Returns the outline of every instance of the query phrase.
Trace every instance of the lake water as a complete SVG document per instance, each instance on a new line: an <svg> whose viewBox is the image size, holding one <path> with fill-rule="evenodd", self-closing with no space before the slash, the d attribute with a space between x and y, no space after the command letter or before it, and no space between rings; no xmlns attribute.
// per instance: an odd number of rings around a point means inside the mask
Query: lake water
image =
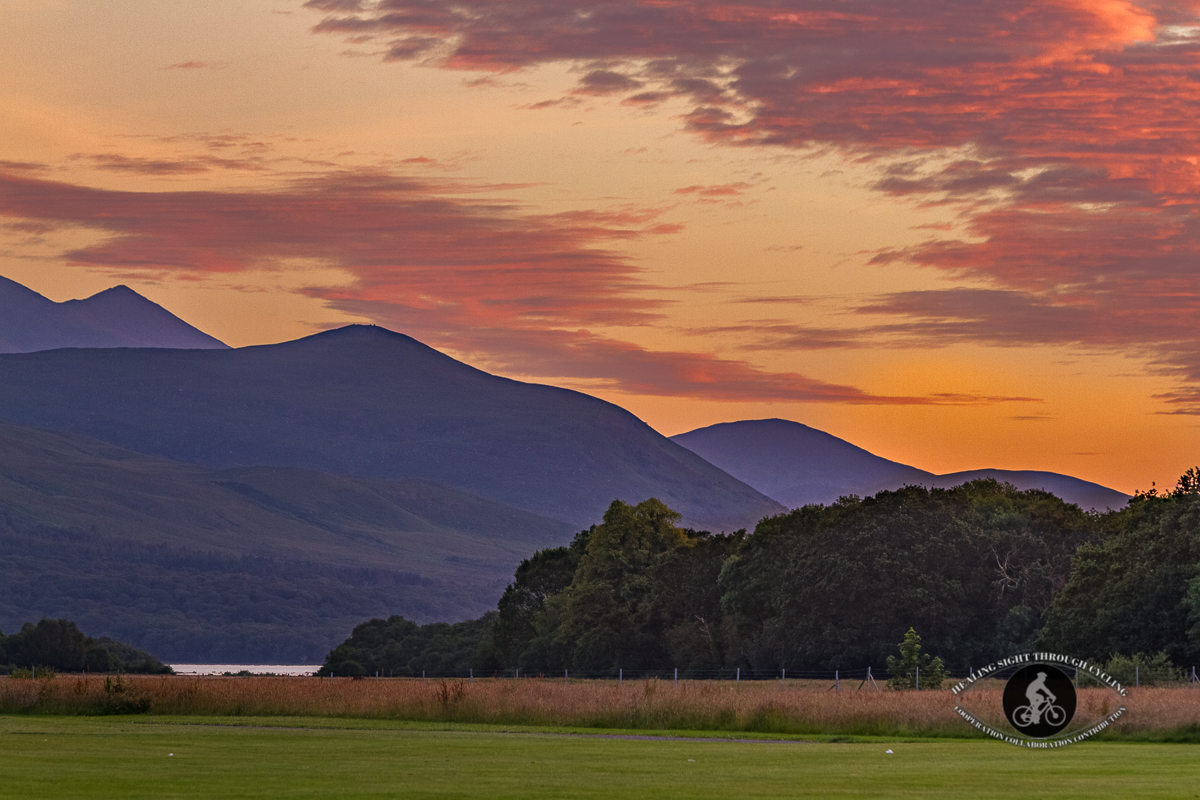
<svg viewBox="0 0 1200 800"><path fill-rule="evenodd" d="M253 665L241 664L173 664L169 666L179 675L221 675L227 672L235 674L242 671L247 671L253 674L265 674L270 673L278 675L303 676L312 676L322 665L267 665L257 664Z"/></svg>

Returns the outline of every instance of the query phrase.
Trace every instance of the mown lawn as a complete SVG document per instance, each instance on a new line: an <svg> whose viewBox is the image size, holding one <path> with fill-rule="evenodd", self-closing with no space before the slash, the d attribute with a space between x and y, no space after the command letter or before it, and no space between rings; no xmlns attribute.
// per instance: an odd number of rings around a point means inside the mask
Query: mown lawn
<svg viewBox="0 0 1200 800"><path fill-rule="evenodd" d="M6 798L251 798L274 797L353 798L882 798L1200 798L1200 749L1195 745L1085 743L1053 751L1029 751L997 742L944 740L905 742L835 743L720 741L605 738L532 731L508 732L450 725L264 718L219 719L128 717L83 718L0 716L0 795Z"/></svg>

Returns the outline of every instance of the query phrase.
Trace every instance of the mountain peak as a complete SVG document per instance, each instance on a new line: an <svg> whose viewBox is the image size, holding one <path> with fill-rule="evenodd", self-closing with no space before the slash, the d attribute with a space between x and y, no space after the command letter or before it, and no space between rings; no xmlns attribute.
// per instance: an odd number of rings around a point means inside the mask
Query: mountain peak
<svg viewBox="0 0 1200 800"><path fill-rule="evenodd" d="M986 469L939 475L882 458L826 432L790 420L770 419L721 423L674 436L673 440L747 484L792 508L812 503L828 504L845 495L869 496L906 485L919 485L931 488L950 488L972 480L992 478L1015 486L1018 490L1043 489L1085 509L1113 509L1123 507L1129 496L1103 486L1061 474L1042 471Z"/></svg>
<svg viewBox="0 0 1200 800"><path fill-rule="evenodd" d="M913 483L932 477L931 473L888 460L830 434L797 422L777 418L721 423L674 436L673 440L742 481L792 508L812 503L829 503L846 494L865 495L872 486L892 480Z"/></svg>
<svg viewBox="0 0 1200 800"><path fill-rule="evenodd" d="M162 307L125 285L118 285L86 298L57 303L10 279L0 277L0 352L21 353L64 348L92 348L137 347L189 349L226 349L227 345L190 325Z"/></svg>
<svg viewBox="0 0 1200 800"><path fill-rule="evenodd" d="M600 520L614 498L636 503L653 496L682 514L688 526L721 531L747 527L784 507L665 438L628 411L601 399L563 388L516 381L479 370L400 333L369 325L350 325L290 342L218 352L171 352L168 358L149 350L60 351L0 359L0 420L92 436L125 448L216 468L260 466L299 467L337 474L389 479L421 478L449 485L474 495L582 527Z"/></svg>

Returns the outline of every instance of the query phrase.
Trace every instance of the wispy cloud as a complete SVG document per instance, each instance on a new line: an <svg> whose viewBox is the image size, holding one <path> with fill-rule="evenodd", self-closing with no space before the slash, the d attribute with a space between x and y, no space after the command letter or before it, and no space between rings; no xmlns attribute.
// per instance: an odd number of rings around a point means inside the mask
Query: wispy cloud
<svg viewBox="0 0 1200 800"><path fill-rule="evenodd" d="M662 228L653 209L532 214L515 202L477 199L497 188L445 181L427 181L381 172L339 171L285 181L274 189L258 191L119 191L46 180L20 173L0 172L0 214L41 229L84 227L109 234L103 241L63 253L70 262L120 273L194 278L251 271L298 259L341 270L351 278L343 286L313 285L302 291L333 307L408 332L435 345L468 353L510 373L596 380L622 392L714 398L885 404L972 404L1028 400L977 395L885 396L792 373L770 372L746 362L705 353L652 350L591 330L598 327L647 325L661 319L663 301L648 299L637 267L611 244L651 235Z"/></svg>
<svg viewBox="0 0 1200 800"><path fill-rule="evenodd" d="M222 65L209 62L197 61L186 61L165 66L160 69L167 70L188 70L219 69Z"/></svg>
<svg viewBox="0 0 1200 800"><path fill-rule="evenodd" d="M310 1L307 5L324 15L314 31L345 36L369 33L390 42L389 60L418 59L450 69L498 74L555 62L572 64L583 75L575 91L650 106L671 98L691 105L681 123L698 137L728 146L805 149L835 147L877 166L877 191L912 202L950 206L962 215L962 240L945 231L925 245L881 251L875 263L923 266L971 283L973 289L901 293L872 303L861 312L897 318L894 325L871 326L862 333L918 339L929 345L966 341L1010 346L1066 343L1135 354L1178 377L1181 390L1160 397L1178 413L1200 413L1200 166L1200 126L1195 124L1200 97L1200 7L1196 0L982 0L978 2L864 0L714 1L463 0L449 5L432 0ZM818 345L836 338L800 332Z"/></svg>
<svg viewBox="0 0 1200 800"><path fill-rule="evenodd" d="M185 175L207 172L211 170L263 171L267 169L260 158L222 158L206 155L176 159L166 158L133 157L120 154L75 154L70 160L84 160L90 162L95 168L110 172L157 176Z"/></svg>

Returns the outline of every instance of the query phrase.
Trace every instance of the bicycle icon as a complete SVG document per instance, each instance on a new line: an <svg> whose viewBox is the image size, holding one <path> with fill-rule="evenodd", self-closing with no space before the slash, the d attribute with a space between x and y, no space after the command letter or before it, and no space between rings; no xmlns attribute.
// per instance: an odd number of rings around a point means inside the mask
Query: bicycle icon
<svg viewBox="0 0 1200 800"><path fill-rule="evenodd" d="M1041 704L1036 708L1031 705L1020 706L1013 711L1012 720L1016 727L1025 728L1044 722L1051 726L1057 727L1065 723L1068 714L1062 707L1052 703Z"/></svg>

